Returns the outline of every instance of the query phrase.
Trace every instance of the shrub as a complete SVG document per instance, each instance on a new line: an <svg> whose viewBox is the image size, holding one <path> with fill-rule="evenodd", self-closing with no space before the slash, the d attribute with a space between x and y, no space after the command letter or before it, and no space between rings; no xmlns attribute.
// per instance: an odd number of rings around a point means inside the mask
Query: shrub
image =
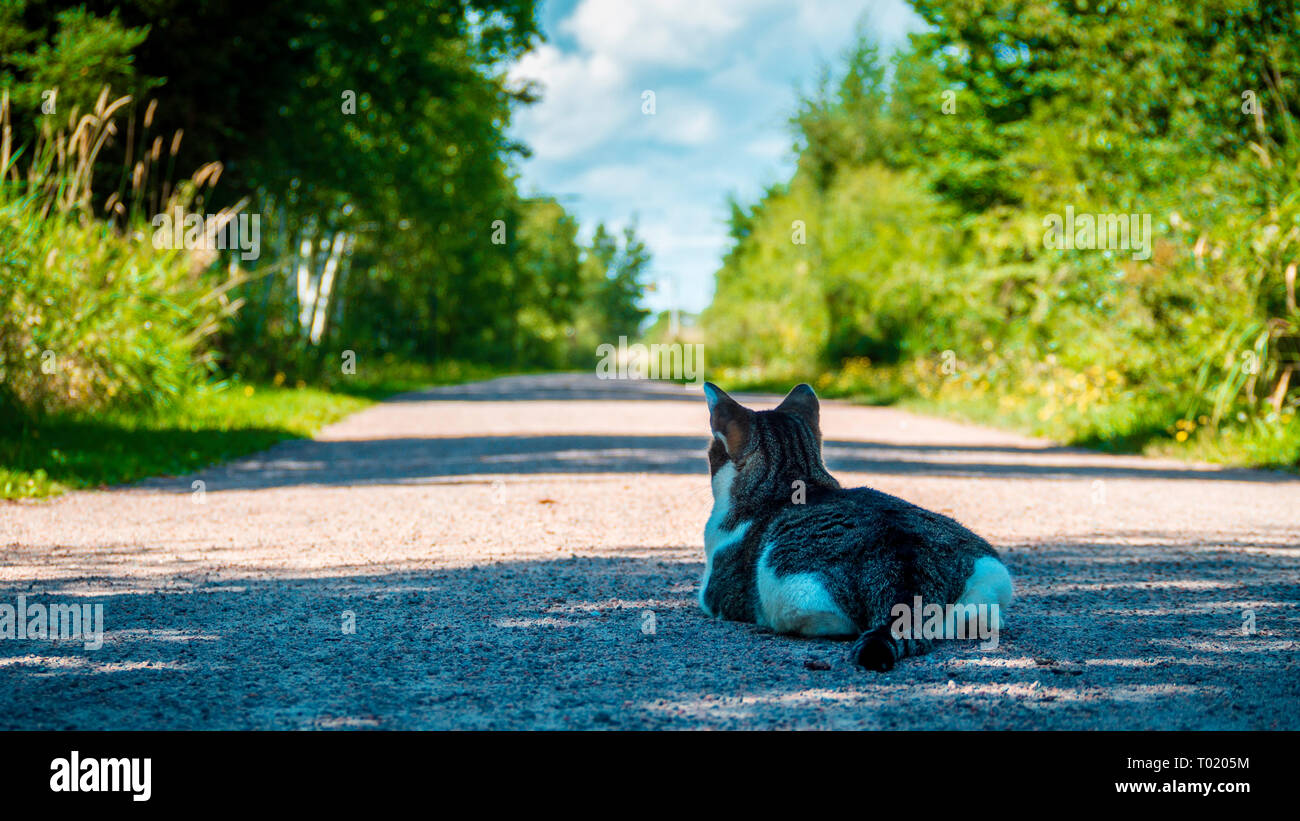
<svg viewBox="0 0 1300 821"><path fill-rule="evenodd" d="M159 160L157 149L131 167L130 208L116 192L105 203L106 218L97 217L92 204L93 168L100 149L117 134L114 116L129 100L125 97L109 104L106 88L91 114L70 117L66 131L45 131L33 145L17 149L10 144L12 131L7 96L0 100L0 127L3 131L0 167L0 407L9 419L77 408L95 409L115 404L159 406L173 401L197 380L205 378L203 341L236 306L225 295L230 282L211 270L212 256L207 252L155 248L142 206L149 168ZM220 166L208 166L167 196L166 207L187 209L204 185L215 182Z"/></svg>

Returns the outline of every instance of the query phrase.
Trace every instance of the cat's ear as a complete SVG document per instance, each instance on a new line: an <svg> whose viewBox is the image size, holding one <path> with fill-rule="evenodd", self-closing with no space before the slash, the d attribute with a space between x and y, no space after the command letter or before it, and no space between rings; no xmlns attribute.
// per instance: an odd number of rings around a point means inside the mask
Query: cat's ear
<svg viewBox="0 0 1300 821"><path fill-rule="evenodd" d="M775 410L793 414L804 420L815 433L819 433L819 401L812 387L804 382L793 388Z"/></svg>
<svg viewBox="0 0 1300 821"><path fill-rule="evenodd" d="M713 383L706 382L703 387L710 412L710 425L714 436L721 441L726 448L729 456L737 456L748 443L753 427L754 412L742 406Z"/></svg>

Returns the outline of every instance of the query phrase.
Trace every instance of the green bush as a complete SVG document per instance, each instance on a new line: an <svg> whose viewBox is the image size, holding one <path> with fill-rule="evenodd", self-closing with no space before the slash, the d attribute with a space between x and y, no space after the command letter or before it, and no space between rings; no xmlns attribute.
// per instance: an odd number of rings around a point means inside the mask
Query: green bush
<svg viewBox="0 0 1300 821"><path fill-rule="evenodd" d="M756 382L816 380L825 391L891 401L912 399L1015 423L1064 439L1125 447L1163 436L1182 442L1205 430L1295 428L1300 395L1300 316L1295 305L1300 248L1300 139L1291 112L1300 110L1300 12L1271 5L1254 21L1228 0L1206 0L1177 7L1142 1L1109 10L1031 2L1013 9L955 0L915 0L929 25L886 71L865 38L851 51L837 75L803 103L793 120L800 146L795 175L750 207L733 208L734 245L717 275L716 298L701 318L718 378ZM1047 247L1044 218L1069 207L1077 214L1147 214L1151 222L1150 258L1124 250L1067 251ZM1275 432L1254 439L1295 443L1300 436ZM1256 107L1245 106L1242 89L1254 89Z"/></svg>
<svg viewBox="0 0 1300 821"><path fill-rule="evenodd" d="M91 206L95 154L114 130L113 116L126 99L109 104L105 93L93 113L80 118L73 114L67 132L47 132L30 148L22 174L19 167L25 153L10 147L7 98L0 105L0 127L7 133L0 165L0 360L0 402L9 420L71 409L96 409L115 405L162 406L174 401L196 382L205 378L203 340L234 307L225 296L220 277L210 270L212 259L200 252L154 248L151 227L137 209L109 208L121 218L113 223L94 216ZM179 187L169 204L185 206L213 169L208 168L198 180Z"/></svg>

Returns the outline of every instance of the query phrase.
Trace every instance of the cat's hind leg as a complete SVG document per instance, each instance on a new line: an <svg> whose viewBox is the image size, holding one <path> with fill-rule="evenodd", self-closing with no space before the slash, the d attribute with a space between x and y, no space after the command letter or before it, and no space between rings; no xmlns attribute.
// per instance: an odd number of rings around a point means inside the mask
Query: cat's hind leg
<svg viewBox="0 0 1300 821"><path fill-rule="evenodd" d="M769 627L775 632L813 637L850 636L859 630L833 601L821 579L815 573L802 573L768 580L760 579L760 624Z"/></svg>
<svg viewBox="0 0 1300 821"><path fill-rule="evenodd" d="M973 572L967 579L962 593L955 604L962 605L986 606L989 620L988 627L993 630L1001 630L1003 625L1003 612L1011 603L1014 593L1013 584L1010 575L1005 566L997 557L985 556L975 560Z"/></svg>
<svg viewBox="0 0 1300 821"><path fill-rule="evenodd" d="M836 602L830 593L823 577L818 572L804 572L778 576L767 560L770 555L766 550L758 563L757 574L758 611L756 622L779 633L816 637L853 636L860 630Z"/></svg>

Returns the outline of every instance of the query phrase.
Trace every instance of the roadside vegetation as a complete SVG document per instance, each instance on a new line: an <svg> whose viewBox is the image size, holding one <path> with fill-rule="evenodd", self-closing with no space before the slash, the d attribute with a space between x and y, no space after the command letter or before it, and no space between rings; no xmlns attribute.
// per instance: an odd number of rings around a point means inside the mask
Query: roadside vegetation
<svg viewBox="0 0 1300 821"><path fill-rule="evenodd" d="M230 9L223 3L124 2L108 4L15 0L0 10L0 498L20 498L183 471L302 435L395 391L486 375L586 365L599 341L635 332L646 313L638 306L649 253L633 228L616 233L598 225L581 242L578 221L551 197L518 191L513 163L528 150L507 136L512 110L536 99L535 89L510 87L505 66L540 41L532 0L471 0L443 5L337 0Z"/></svg>
<svg viewBox="0 0 1300 821"><path fill-rule="evenodd" d="M182 475L205 466L257 452L285 439L311 437L323 427L392 395L436 385L450 384L502 375L492 367L451 361L435 366L387 357L374 363L361 362L355 375L330 376L311 386L302 381L290 384L281 373L265 384L233 380L188 390L176 401L153 407L114 407L96 411L68 409L43 416L39 421L0 430L0 499L43 498L73 489L99 488L159 475Z"/></svg>
<svg viewBox="0 0 1300 821"><path fill-rule="evenodd" d="M713 375L732 384L813 383L829 394L952 414L1089 446L1294 469L1300 459L1300 317L1296 294L1300 244L1300 140L1294 115L1300 108L1300 14L1292 4L1211 0L1177 4L1139 1L1117 5L914 0L929 29L887 61L863 38L804 100L794 118L798 170L756 202L733 205L731 250L717 276L716 296L701 320ZM1051 223L1071 215L1098 215L1090 237L1080 222L1063 226L1077 242L1064 248Z"/></svg>

